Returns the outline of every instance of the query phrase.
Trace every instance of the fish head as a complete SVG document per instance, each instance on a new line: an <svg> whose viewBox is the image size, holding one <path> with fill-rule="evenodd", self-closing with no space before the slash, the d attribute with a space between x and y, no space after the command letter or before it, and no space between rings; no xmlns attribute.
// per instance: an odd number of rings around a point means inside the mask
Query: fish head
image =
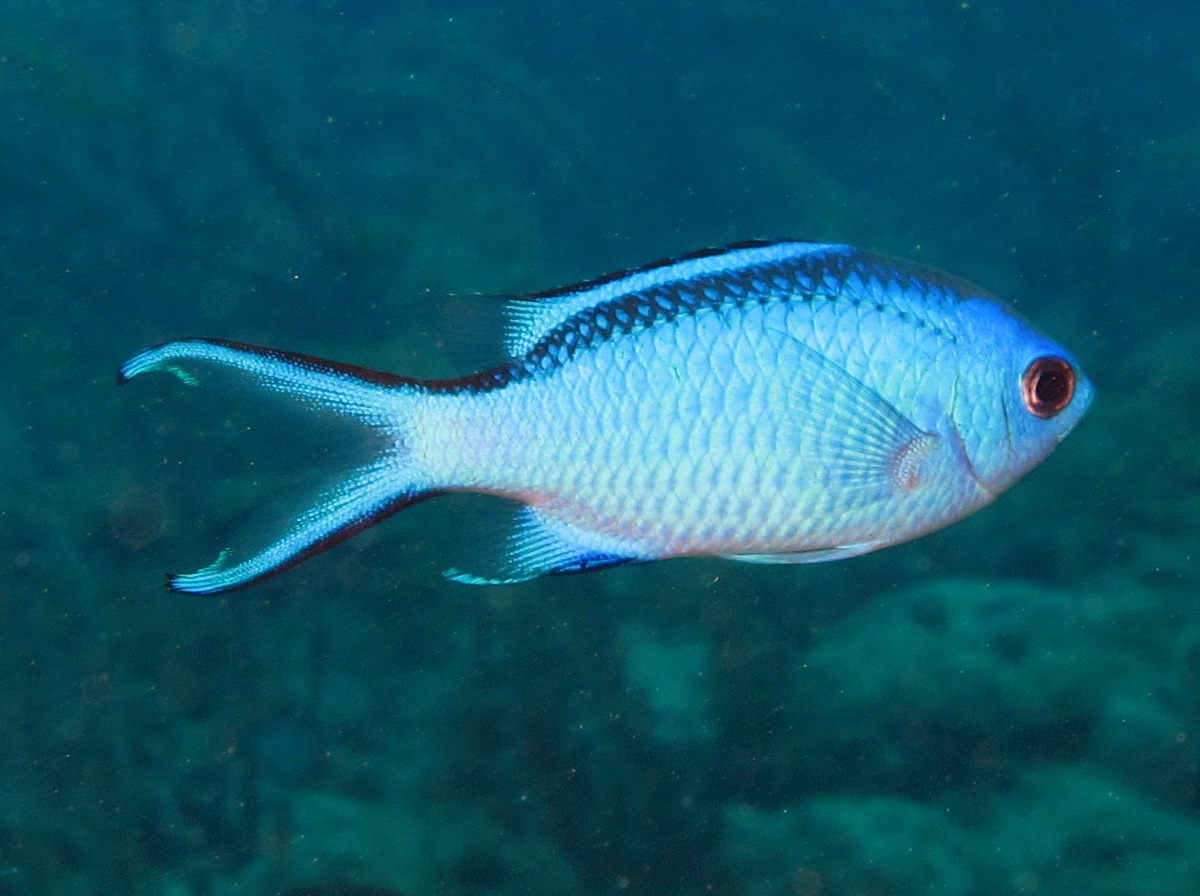
<svg viewBox="0 0 1200 896"><path fill-rule="evenodd" d="M1093 400L1093 387L1073 354L1037 330L1010 309L991 298L966 299L963 310L970 319L966 338L959 342L964 355L959 358L950 416L967 467L979 486L991 495L998 494L1046 458L1083 418Z"/></svg>

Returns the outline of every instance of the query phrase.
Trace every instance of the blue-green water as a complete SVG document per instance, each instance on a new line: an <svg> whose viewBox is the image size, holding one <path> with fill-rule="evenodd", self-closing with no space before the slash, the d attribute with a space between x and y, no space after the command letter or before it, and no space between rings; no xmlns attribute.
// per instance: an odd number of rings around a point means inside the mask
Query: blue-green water
<svg viewBox="0 0 1200 896"><path fill-rule="evenodd" d="M137 3L11 0L0 21L0 336L7 373L0 381L0 894L364 893L475 894L1192 894L1200 891L1200 358L1200 37L1200 6L1179 2L612 3L587 10L561 3L184 2ZM685 560L491 590L447 584L438 571L469 560L476 503L430 502L249 592L209 600L164 594L161 572L196 569L277 499L298 500L336 466L341 430L282 410L233 379L187 391L167 376L115 389L115 366L138 349L170 337L202 335L261 343L407 374L440 375L474 364L474 305L453 295L538 290L706 246L757 236L839 240L933 264L986 285L1079 354L1099 393L1091 415L1052 458L988 510L931 538L839 565L764 568Z"/></svg>

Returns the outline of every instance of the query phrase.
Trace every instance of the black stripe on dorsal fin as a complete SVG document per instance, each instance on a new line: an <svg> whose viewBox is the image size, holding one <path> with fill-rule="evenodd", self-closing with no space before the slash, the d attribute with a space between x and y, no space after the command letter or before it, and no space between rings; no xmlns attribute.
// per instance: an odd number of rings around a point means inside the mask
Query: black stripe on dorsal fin
<svg viewBox="0 0 1200 896"><path fill-rule="evenodd" d="M445 385L483 390L498 388L510 381L556 368L582 350L621 335L668 323L677 316L744 305L817 300L845 303L893 315L953 339L948 323L951 306L968 296L991 296L987 292L963 280L919 264L859 250L848 245L783 241L750 241L719 249L710 249L608 275L570 287L509 298L499 306L504 317L504 346L510 361L497 368Z"/></svg>
<svg viewBox="0 0 1200 896"><path fill-rule="evenodd" d="M810 253L849 252L851 247L834 244L756 240L736 243L725 247L704 249L684 255L609 274L575 285L513 297L506 305L505 348L511 357L523 357L572 317L591 309L603 316L602 304L614 302L613 313L624 313L632 319L639 317L638 293L644 293L643 303L657 292L660 300L686 279L705 278L715 286L736 286L737 272L754 266L790 263ZM717 297L709 296L709 303L719 302ZM702 298L697 298L696 305L707 304ZM717 260L728 260L726 267Z"/></svg>

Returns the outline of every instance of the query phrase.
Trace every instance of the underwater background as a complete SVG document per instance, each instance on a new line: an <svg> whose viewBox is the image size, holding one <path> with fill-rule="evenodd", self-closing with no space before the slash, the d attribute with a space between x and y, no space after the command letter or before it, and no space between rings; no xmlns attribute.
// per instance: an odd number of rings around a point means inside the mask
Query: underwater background
<svg viewBox="0 0 1200 896"><path fill-rule="evenodd" d="M606 3L211 0L8 0L0 17L0 343L0 894L744 894L748 896L1200 893L1200 143L1200 5L1179 0ZM233 378L190 391L168 376L115 388L116 366L145 345L188 335L243 340L416 376L464 372L499 344L466 294L533 292L737 239L786 237L850 243L944 268L989 288L1078 355L1098 391L1090 416L1047 462L976 517L908 545L833 565L757 568L715 560L675 561L492 589L447 583L439 571L469 561L476 504L464 497L429 502L255 589L210 599L165 594L161 573L200 568L246 524L336 473L340 433Z"/></svg>

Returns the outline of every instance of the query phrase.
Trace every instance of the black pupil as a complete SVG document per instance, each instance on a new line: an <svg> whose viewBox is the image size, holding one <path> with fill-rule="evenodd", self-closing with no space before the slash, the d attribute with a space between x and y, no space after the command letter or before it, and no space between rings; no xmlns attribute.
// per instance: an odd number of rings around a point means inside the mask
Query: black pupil
<svg viewBox="0 0 1200 896"><path fill-rule="evenodd" d="M1040 371L1034 387L1034 393L1036 398L1041 404L1051 406L1058 406L1065 403L1070 389L1069 379L1062 367L1057 365Z"/></svg>

